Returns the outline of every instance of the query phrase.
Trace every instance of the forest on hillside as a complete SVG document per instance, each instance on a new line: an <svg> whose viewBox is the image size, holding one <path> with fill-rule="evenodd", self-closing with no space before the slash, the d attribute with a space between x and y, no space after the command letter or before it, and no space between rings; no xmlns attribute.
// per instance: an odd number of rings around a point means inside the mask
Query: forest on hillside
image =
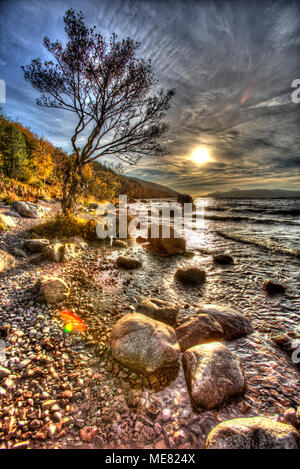
<svg viewBox="0 0 300 469"><path fill-rule="evenodd" d="M60 198L62 194L62 189L64 174L72 164L72 155L68 155L62 148L56 147L46 139L38 136L19 122L15 122L1 112L0 117L0 197L8 202L19 199L34 200L40 197ZM130 198L150 198L161 197L161 193L143 185L136 181L120 174L96 161L90 163L84 168L85 190L83 197L85 201L113 200L121 194L126 194Z"/></svg>

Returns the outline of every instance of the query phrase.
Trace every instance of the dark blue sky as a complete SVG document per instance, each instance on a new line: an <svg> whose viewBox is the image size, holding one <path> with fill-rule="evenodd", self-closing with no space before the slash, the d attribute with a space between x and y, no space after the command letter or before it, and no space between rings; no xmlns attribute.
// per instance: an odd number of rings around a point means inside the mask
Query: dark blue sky
<svg viewBox="0 0 300 469"><path fill-rule="evenodd" d="M130 36L142 43L140 55L152 59L154 70L164 88L176 88L176 95L168 115L170 129L164 140L171 154L163 160L143 159L129 174L167 185L182 192L201 194L218 189L225 190L235 187L248 188L258 187L271 188L300 189L300 106L291 102L291 82L300 77L300 2L234 1L230 2L125 0L68 0L11 0L0 2L0 78L5 80L7 88L7 103L2 105L4 112L55 144L69 151L73 125L72 116L65 112L36 107L35 100L37 94L24 79L20 66L28 64L35 57L48 58L42 45L44 34L53 39L64 39L62 14L69 8L82 9L88 25L94 25L107 39L114 31L120 38ZM207 148L211 156L211 162L198 166L190 157L197 147Z"/></svg>

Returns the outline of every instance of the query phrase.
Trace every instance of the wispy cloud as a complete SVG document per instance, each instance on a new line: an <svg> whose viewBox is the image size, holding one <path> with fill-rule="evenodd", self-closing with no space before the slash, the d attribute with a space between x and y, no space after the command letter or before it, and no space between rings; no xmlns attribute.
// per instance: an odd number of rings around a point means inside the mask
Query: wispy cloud
<svg viewBox="0 0 300 469"><path fill-rule="evenodd" d="M50 0L42 2L35 0L13 0L1 3L0 28L0 60L5 64L0 75L6 81L8 98L4 110L56 144L68 149L73 124L72 116L34 106L36 94L23 78L20 66L39 56L45 57L41 39L46 34L53 38L64 38L62 15L67 8L82 9L90 26L94 24L107 37L114 31L121 37L131 36L141 42L140 55L152 59L154 69L163 87L176 87L176 95L168 115L170 130L163 140L171 155L161 160L141 160L139 167L128 169L128 173L195 194L211 190L241 185L245 187L256 185L287 188L299 184L299 160L300 150L299 119L300 107L290 101L291 82L300 76L299 48L300 44L300 4L294 1L281 2L262 0L227 2L179 0L161 2L154 0L86 0L83 7L81 0ZM192 151L198 146L205 146L210 150L213 162L198 167L190 158Z"/></svg>

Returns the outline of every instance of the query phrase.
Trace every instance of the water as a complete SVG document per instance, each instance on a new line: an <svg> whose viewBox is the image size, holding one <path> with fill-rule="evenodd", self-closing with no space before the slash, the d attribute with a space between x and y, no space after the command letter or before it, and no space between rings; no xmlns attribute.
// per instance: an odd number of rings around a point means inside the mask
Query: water
<svg viewBox="0 0 300 469"><path fill-rule="evenodd" d="M182 367L176 379L164 389L154 394L144 389L144 399L155 402L162 410L167 408L170 415L168 424L182 431L184 445L203 448L208 432L219 422L232 418L260 415L271 417L287 408L299 405L300 382L299 371L286 354L275 346L271 339L272 334L294 332L300 336L299 314L300 308L300 260L299 256L300 242L300 200L275 199L269 200L228 200L198 199L199 213L205 217L199 220L199 231L193 231L192 227L195 223L191 222L186 233L188 248L196 254L192 259L181 256L163 257L151 255L138 244L121 253L136 256L142 260L143 268L131 273L131 285L126 288L126 295L133 305L146 296L154 296L175 302L179 308L179 323L196 316L202 304L214 304L229 307L244 314L253 323L254 333L247 337L229 342L225 344L239 356L245 371L248 387L243 397L224 404L221 408L208 412L201 412L192 408L187 390ZM197 266L206 270L207 280L203 287L185 287L174 280L176 268L184 266ZM262 287L264 280L270 278L280 282L288 288L285 295L267 296ZM230 252L235 261L233 266L216 266L212 261L212 253ZM144 210L141 218L147 217L150 204L137 203L133 207Z"/></svg>

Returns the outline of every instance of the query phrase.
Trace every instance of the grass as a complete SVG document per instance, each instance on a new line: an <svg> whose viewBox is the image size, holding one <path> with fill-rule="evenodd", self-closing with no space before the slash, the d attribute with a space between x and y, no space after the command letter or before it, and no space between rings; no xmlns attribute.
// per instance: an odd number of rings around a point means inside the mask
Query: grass
<svg viewBox="0 0 300 469"><path fill-rule="evenodd" d="M55 217L44 222L36 225L29 231L35 236L36 233L40 238L55 239L60 239L72 237L76 236L80 236L88 241L92 241L99 240L96 233L97 220L88 220L82 219L73 215L56 215Z"/></svg>

